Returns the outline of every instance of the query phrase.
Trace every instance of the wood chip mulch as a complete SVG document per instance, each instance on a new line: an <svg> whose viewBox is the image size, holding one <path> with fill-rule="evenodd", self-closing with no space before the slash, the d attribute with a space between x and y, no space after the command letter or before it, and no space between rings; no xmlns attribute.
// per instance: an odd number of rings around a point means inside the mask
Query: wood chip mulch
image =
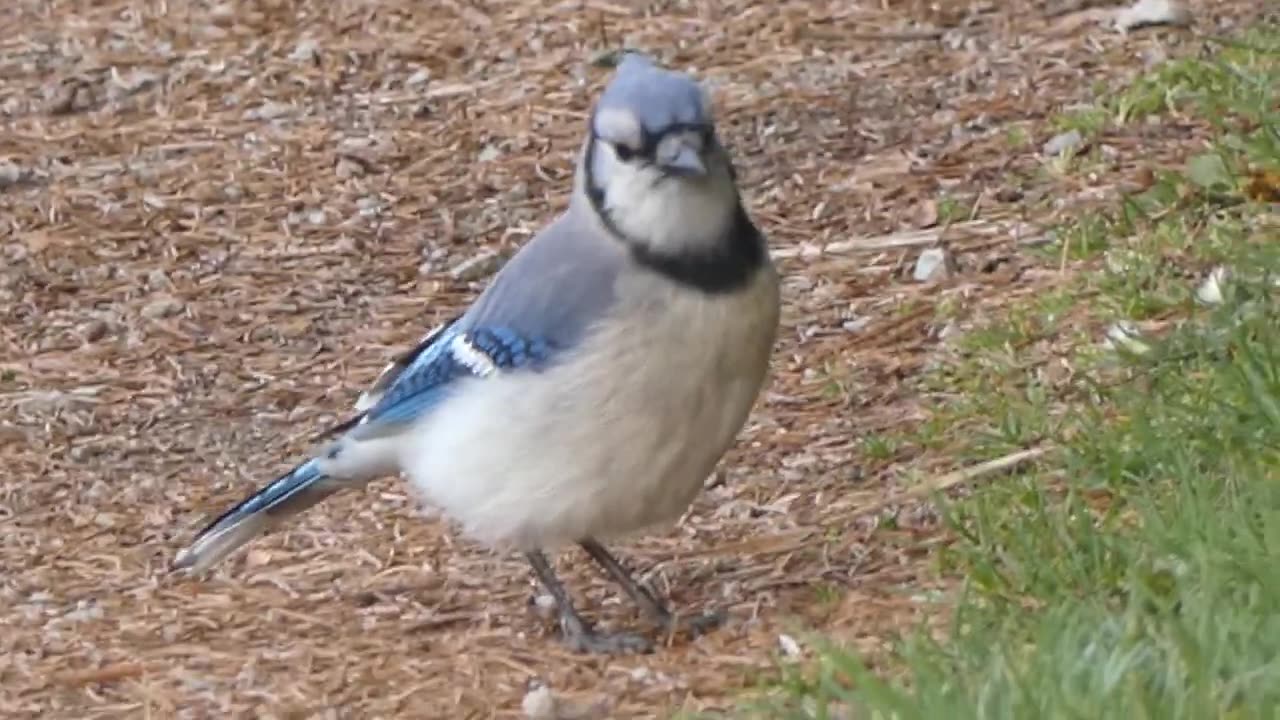
<svg viewBox="0 0 1280 720"><path fill-rule="evenodd" d="M944 456L864 457L861 438L914 426L930 413L911 386L945 336L935 311L941 303L989 309L1034 293L1054 277L1026 255L1065 206L1116 186L1162 157L1150 138L1115 137L1113 162L1098 176L1055 175L1040 152L1055 113L1091 99L1095 82L1128 78L1159 57L1197 51L1187 31L1154 29L1126 37L1079 13L1062 15L1034 2L728 2L303 0L9 0L0 45L0 658L0 715L7 718L276 717L521 718L523 697L536 679L579 717L646 717L730 707L815 632L876 654L900 630L943 616L931 556L942 531L926 505L898 506L892 531L861 512L921 477L954 469ZM559 646L553 622L529 606L534 584L521 559L479 550L415 503L397 478L333 499L199 579L168 574L172 556L211 515L287 467L323 426L342 417L391 355L472 298L495 267L563 206L588 106L609 73L591 60L625 43L708 80L754 214L768 233L785 276L785 326L771 386L721 474L678 527L617 548L679 607L728 606L732 621L720 632L636 658L577 657ZM582 556L566 552L557 565L585 610L608 626L637 623L637 616ZM1205 0L1195 6L1198 22L1225 33L1259 11L1249 3ZM912 280L916 255L941 242L952 256L953 272L935 283ZM957 218L943 196L964 202Z"/></svg>

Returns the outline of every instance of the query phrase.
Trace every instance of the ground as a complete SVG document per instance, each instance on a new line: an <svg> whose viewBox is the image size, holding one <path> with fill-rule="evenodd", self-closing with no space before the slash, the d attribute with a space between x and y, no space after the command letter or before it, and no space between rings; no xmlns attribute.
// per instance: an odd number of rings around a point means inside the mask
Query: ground
<svg viewBox="0 0 1280 720"><path fill-rule="evenodd" d="M1179 158L1198 131L1170 126L1108 137L1113 154L1090 173L1057 174L1041 147L1062 130L1053 119L1092 98L1097 85L1130 77L1168 55L1195 55L1205 34L1231 33L1263 10L1245 1L1197 3L1196 28L1116 33L1101 9L1028 3L662 2L154 2L17 2L3 12L11 31L0 42L0 313L0 563L0 711L7 717L518 717L531 683L542 683L582 717L645 717L733 708L807 632L841 639L871 656L900 629L941 622L947 581L931 561L946 532L911 489L946 483L968 460L959 450L897 451L863 441L926 421L933 410L910 381L930 366L959 305L977 317L1042 291L1054 278L1026 258L1055 220L1145 179L1164 157ZM563 206L588 106L609 72L594 60L625 43L707 79L752 212L767 233L784 278L784 318L773 378L739 444L679 527L616 548L679 607L727 606L732 620L720 632L636 658L578 657L558 646L553 623L530 608L533 580L519 557L490 553L458 538L446 521L423 513L396 478L332 500L198 579L168 573L172 556L210 516L280 472L349 407L391 356L473 297L496 266ZM565 553L556 564L587 612L613 627L638 620L581 554ZM947 247L951 272L924 283L912 277L918 253L931 246Z"/></svg>

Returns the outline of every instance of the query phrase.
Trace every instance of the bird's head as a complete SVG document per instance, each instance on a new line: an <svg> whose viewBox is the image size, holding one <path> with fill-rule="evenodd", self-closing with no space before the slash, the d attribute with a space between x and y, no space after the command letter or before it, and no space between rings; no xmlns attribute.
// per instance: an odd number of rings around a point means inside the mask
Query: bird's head
<svg viewBox="0 0 1280 720"><path fill-rule="evenodd" d="M615 75L602 94L591 115L589 136L584 150L579 179L595 211L613 235L648 252L669 255L714 253L732 229L740 205L731 160L717 137L708 95L691 76L661 68L642 55L627 53L621 61Z"/></svg>

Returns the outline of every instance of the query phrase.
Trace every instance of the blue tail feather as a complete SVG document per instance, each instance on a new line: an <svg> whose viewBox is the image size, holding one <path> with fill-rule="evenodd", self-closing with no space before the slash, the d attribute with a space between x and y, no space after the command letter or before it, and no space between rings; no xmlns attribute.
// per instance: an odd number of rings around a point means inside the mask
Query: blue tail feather
<svg viewBox="0 0 1280 720"><path fill-rule="evenodd" d="M319 459L312 458L302 463L235 505L208 524L174 560L174 569L190 568L198 571L211 566L267 529L274 522L307 509L340 489L341 485L321 471Z"/></svg>

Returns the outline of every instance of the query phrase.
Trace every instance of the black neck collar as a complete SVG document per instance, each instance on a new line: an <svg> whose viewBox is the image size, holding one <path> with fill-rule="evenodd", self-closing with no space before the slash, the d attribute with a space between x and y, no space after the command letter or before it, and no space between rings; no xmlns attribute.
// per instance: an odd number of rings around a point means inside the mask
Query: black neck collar
<svg viewBox="0 0 1280 720"><path fill-rule="evenodd" d="M604 204L604 191L594 181L593 164L596 141L592 137L583 159L584 185L591 207L608 231L627 246L633 258L640 264L675 282L709 294L728 293L746 286L756 271L766 261L765 242L763 236L747 215L740 203L736 206L732 224L720 242L694 252L678 253L658 251L624 233L616 224Z"/></svg>

